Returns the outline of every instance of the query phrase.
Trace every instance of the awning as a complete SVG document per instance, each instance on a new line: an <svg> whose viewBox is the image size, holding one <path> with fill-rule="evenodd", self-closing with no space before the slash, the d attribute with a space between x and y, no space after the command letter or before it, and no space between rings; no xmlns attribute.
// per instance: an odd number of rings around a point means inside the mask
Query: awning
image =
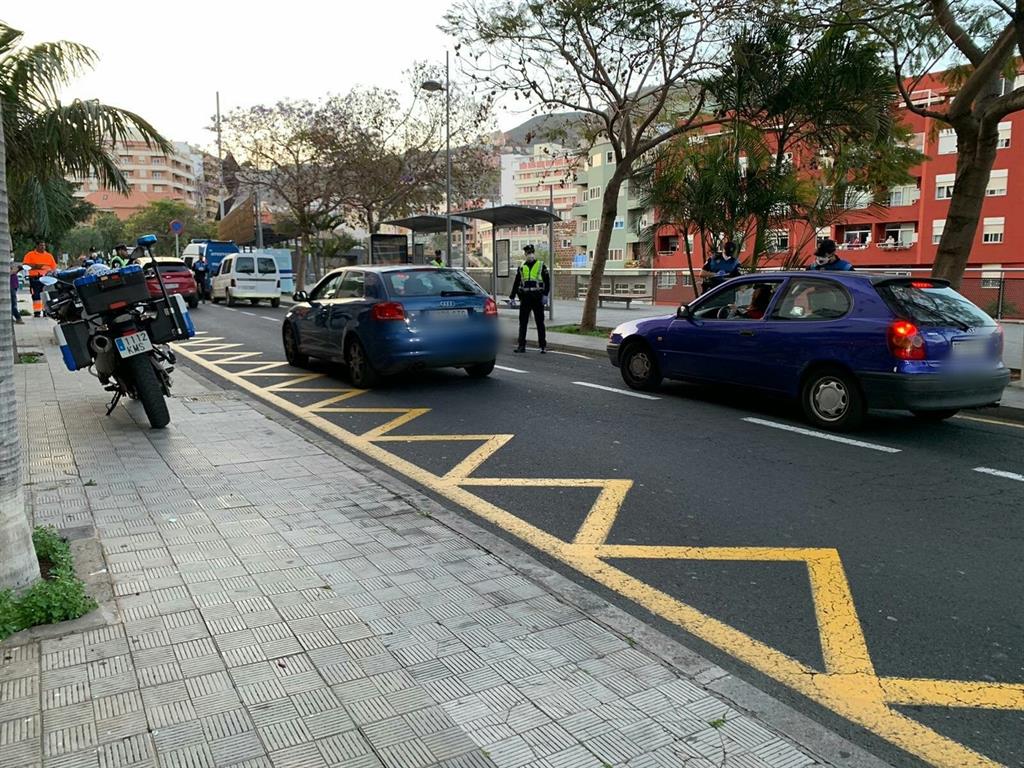
<svg viewBox="0 0 1024 768"><path fill-rule="evenodd" d="M382 222L382 224L395 226L409 229L415 232L431 234L436 233L442 233L447 231L447 221L445 216L424 214ZM450 227L454 230L464 230L470 228L470 223L458 218L453 214Z"/></svg>
<svg viewBox="0 0 1024 768"><path fill-rule="evenodd" d="M476 209L459 212L455 215L466 218L473 218L489 222L495 227L514 227L544 224L561 221L561 217L546 209L515 205L504 205L495 207Z"/></svg>

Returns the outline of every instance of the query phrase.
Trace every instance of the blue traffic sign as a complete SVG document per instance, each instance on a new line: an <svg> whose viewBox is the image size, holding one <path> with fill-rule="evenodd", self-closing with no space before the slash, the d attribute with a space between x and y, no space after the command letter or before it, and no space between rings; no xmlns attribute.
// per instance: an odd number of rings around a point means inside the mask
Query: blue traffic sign
<svg viewBox="0 0 1024 768"><path fill-rule="evenodd" d="M171 232L177 235L181 233L184 227L183 223L179 220L175 219L170 222L170 228Z"/></svg>

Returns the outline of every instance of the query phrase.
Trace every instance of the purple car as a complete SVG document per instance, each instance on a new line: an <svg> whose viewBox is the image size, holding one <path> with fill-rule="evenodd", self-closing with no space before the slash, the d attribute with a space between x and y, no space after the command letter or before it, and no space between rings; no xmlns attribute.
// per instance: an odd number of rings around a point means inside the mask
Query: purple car
<svg viewBox="0 0 1024 768"><path fill-rule="evenodd" d="M610 335L607 353L629 387L645 390L657 387L664 378L746 386L798 399L809 422L831 431L857 428L868 409L908 410L924 420L939 421L955 415L960 409L994 405L999 401L1011 375L1002 362L1003 334L998 324L986 313L950 287L948 281L853 272L775 272L735 278L678 309L674 315L637 320L620 325Z"/></svg>

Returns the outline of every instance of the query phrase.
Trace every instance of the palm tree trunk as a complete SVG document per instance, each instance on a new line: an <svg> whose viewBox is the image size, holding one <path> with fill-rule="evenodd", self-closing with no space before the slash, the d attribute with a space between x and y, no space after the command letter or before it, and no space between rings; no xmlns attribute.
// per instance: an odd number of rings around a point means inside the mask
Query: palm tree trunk
<svg viewBox="0 0 1024 768"><path fill-rule="evenodd" d="M14 326L10 318L0 321L0 589L20 590L38 580L40 573L34 549L21 478L21 448L14 376ZM5 279L12 259L12 245L9 227L4 134L2 117L0 113L0 264L4 266Z"/></svg>

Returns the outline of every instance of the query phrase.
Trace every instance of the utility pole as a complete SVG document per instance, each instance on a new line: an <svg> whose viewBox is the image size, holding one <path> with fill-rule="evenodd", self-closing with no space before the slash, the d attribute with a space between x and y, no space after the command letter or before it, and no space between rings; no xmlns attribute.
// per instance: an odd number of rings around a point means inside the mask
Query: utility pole
<svg viewBox="0 0 1024 768"><path fill-rule="evenodd" d="M256 226L255 236L257 249L262 250L264 246L262 226L261 204L260 200L259 185L257 184L254 191L255 222Z"/></svg>
<svg viewBox="0 0 1024 768"><path fill-rule="evenodd" d="M219 214L219 219L223 221L224 215L224 205L223 192L225 187L223 163L222 136L219 91L216 91L216 121L217 143L219 174L218 200Z"/></svg>
<svg viewBox="0 0 1024 768"><path fill-rule="evenodd" d="M553 320L554 316L555 290L555 280L556 260L554 240L554 221L552 218L549 222L549 252L550 256L549 277L551 284L549 288L549 302L548 306L549 318ZM553 184L549 184L549 212L554 216Z"/></svg>
<svg viewBox="0 0 1024 768"><path fill-rule="evenodd" d="M451 223L451 179L452 167L450 141L450 86L449 53L446 49L445 89L446 93L446 223L447 245L446 258L447 266L451 267L452 228Z"/></svg>

